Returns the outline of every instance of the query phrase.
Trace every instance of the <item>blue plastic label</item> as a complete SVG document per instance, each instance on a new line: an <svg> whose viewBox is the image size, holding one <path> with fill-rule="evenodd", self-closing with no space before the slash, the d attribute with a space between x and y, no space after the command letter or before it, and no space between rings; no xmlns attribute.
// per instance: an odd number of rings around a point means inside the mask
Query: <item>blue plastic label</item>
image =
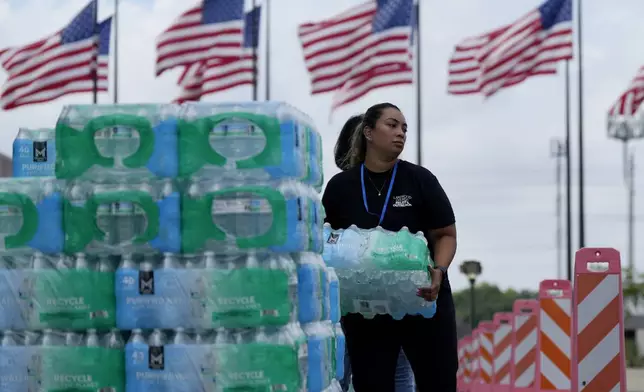
<svg viewBox="0 0 644 392"><path fill-rule="evenodd" d="M56 159L55 140L36 141L27 139L15 139L13 146L13 177L43 177L55 175L55 163Z"/></svg>
<svg viewBox="0 0 644 392"><path fill-rule="evenodd" d="M163 346L150 346L146 344L133 344L129 343L126 347L126 392L162 391L185 392L208 392L214 390L214 357L212 346L195 344L186 345L180 344L170 344Z"/></svg>
<svg viewBox="0 0 644 392"><path fill-rule="evenodd" d="M193 270L169 269L159 269L152 271L141 271L133 269L118 269L116 273L116 291L117 325L118 329L151 329L155 328L170 329L181 327L188 328L199 328L206 322L205 313L205 304L202 299L206 289L198 286L197 281L198 274Z"/></svg>

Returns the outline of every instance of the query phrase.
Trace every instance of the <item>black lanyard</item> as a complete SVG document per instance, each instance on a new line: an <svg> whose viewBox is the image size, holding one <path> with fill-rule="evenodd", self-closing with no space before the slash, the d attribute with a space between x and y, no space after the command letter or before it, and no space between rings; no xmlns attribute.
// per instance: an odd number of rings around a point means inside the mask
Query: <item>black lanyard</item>
<svg viewBox="0 0 644 392"><path fill-rule="evenodd" d="M382 208L378 225L381 225L385 215L387 209L391 194L397 171L398 162L397 161L393 168L393 171L386 197L385 202ZM364 205L366 212L377 217L379 215L369 211L366 195L366 191L365 187L364 176L365 167L363 163L361 166L361 178L362 196Z"/></svg>

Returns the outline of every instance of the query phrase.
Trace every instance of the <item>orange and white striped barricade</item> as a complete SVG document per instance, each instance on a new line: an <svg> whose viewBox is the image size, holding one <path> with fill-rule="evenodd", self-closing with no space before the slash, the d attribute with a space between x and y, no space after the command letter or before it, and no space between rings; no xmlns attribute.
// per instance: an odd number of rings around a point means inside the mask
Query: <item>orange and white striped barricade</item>
<svg viewBox="0 0 644 392"><path fill-rule="evenodd" d="M575 280L573 310L573 349L572 392L593 392L598 391L627 392L624 335L624 319L620 255L617 250L610 248L585 248L577 251L575 258Z"/></svg>
<svg viewBox="0 0 644 392"><path fill-rule="evenodd" d="M472 378L472 360L473 356L472 349L473 341L472 337L468 335L462 339L464 350L463 368L462 387L461 389L464 391L469 392L470 390Z"/></svg>
<svg viewBox="0 0 644 392"><path fill-rule="evenodd" d="M567 280L545 280L540 283L538 298L540 308L538 346L540 351L539 358L540 363L539 370L539 386L541 392L569 392L571 387L572 325L572 283Z"/></svg>
<svg viewBox="0 0 644 392"><path fill-rule="evenodd" d="M479 373L478 382L474 384L474 392L492 392L492 380L494 376L493 358L493 341L495 326L493 322L489 321L481 321L478 326L479 332L478 336L479 348Z"/></svg>
<svg viewBox="0 0 644 392"><path fill-rule="evenodd" d="M513 307L514 321L513 359L514 363L514 379L513 392L529 392L538 391L538 380L536 376L538 373L538 327L539 305L538 300L516 300Z"/></svg>
<svg viewBox="0 0 644 392"><path fill-rule="evenodd" d="M513 338L513 313L495 313L493 320L496 327L494 335L494 366L493 388L494 392L510 392L512 386L513 376L512 344Z"/></svg>
<svg viewBox="0 0 644 392"><path fill-rule="evenodd" d="M464 381L465 376L466 358L466 352L467 348L465 339L460 339L457 346L458 354L458 360L457 383L457 387L459 392L466 392L465 383L465 379Z"/></svg>
<svg viewBox="0 0 644 392"><path fill-rule="evenodd" d="M477 326L472 333L472 341L470 347L470 370L471 368L470 375L471 376L470 383L470 391L475 391L476 385L478 385L480 376L480 343L479 336L481 332L480 328Z"/></svg>

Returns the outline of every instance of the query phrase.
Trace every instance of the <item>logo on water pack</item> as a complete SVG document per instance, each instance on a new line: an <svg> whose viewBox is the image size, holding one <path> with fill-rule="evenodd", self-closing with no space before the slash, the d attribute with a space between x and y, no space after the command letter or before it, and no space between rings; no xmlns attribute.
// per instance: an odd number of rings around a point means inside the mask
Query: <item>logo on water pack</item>
<svg viewBox="0 0 644 392"><path fill-rule="evenodd" d="M148 365L150 369L155 370L164 370L164 346L149 346L149 363Z"/></svg>
<svg viewBox="0 0 644 392"><path fill-rule="evenodd" d="M46 162L47 160L47 141L34 141L33 144L33 162Z"/></svg>
<svg viewBox="0 0 644 392"><path fill-rule="evenodd" d="M154 271L139 271L139 294L144 295L154 295Z"/></svg>
<svg viewBox="0 0 644 392"><path fill-rule="evenodd" d="M337 244L337 243L339 239L339 234L335 233L330 233L329 238L328 236L327 243L330 244Z"/></svg>

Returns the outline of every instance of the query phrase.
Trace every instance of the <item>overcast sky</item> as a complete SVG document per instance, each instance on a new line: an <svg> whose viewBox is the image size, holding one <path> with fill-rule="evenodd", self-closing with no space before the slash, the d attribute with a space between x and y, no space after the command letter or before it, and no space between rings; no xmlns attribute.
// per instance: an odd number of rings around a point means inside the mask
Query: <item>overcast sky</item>
<svg viewBox="0 0 644 392"><path fill-rule="evenodd" d="M457 217L459 245L451 276L453 287L462 288L467 284L456 268L462 259L475 258L483 261L483 280L507 287L535 289L540 280L557 276L555 238L555 163L549 156L549 139L562 136L564 131L564 75L532 78L485 101L479 97L454 97L446 94L447 63L454 44L466 36L474 35L513 21L538 5L540 0L422 0L423 164L436 174L451 198ZM586 241L588 246L610 246L621 250L626 264L626 194L623 187L621 145L606 138L605 112L644 62L644 49L641 45L644 28L639 16L644 15L644 2L640 0L586 0L584 4L584 108L586 171ZM410 132L404 157L414 163L417 140L415 88L408 86L383 89L337 111L329 123L330 95L310 97L309 83L296 34L297 24L334 15L362 0L271 0L271 99L290 102L313 117L324 139L325 174L328 179L337 172L332 160L332 148L340 128L348 116L362 112L376 102L389 101L399 105L408 119ZM167 73L157 80L154 75L154 38L194 2L171 0L121 0L119 28L119 99L124 103L170 101L177 96L176 73ZM25 44L60 29L86 4L86 0L0 0L0 47ZM10 155L12 142L19 127L51 127L64 104L92 102L90 94L80 94L50 103L0 113L0 152ZM573 63L573 183L577 184L577 63ZM210 102L251 99L251 88L241 87L204 99ZM644 180L638 175L637 238L643 238ZM99 18L113 13L113 0L100 0ZM644 240L636 244L637 267L644 265ZM577 193L574 189L574 245L578 246L577 225ZM637 160L644 169L644 144L637 145ZM112 102L112 94L101 94L99 103ZM263 95L264 67L261 63L260 80Z"/></svg>

